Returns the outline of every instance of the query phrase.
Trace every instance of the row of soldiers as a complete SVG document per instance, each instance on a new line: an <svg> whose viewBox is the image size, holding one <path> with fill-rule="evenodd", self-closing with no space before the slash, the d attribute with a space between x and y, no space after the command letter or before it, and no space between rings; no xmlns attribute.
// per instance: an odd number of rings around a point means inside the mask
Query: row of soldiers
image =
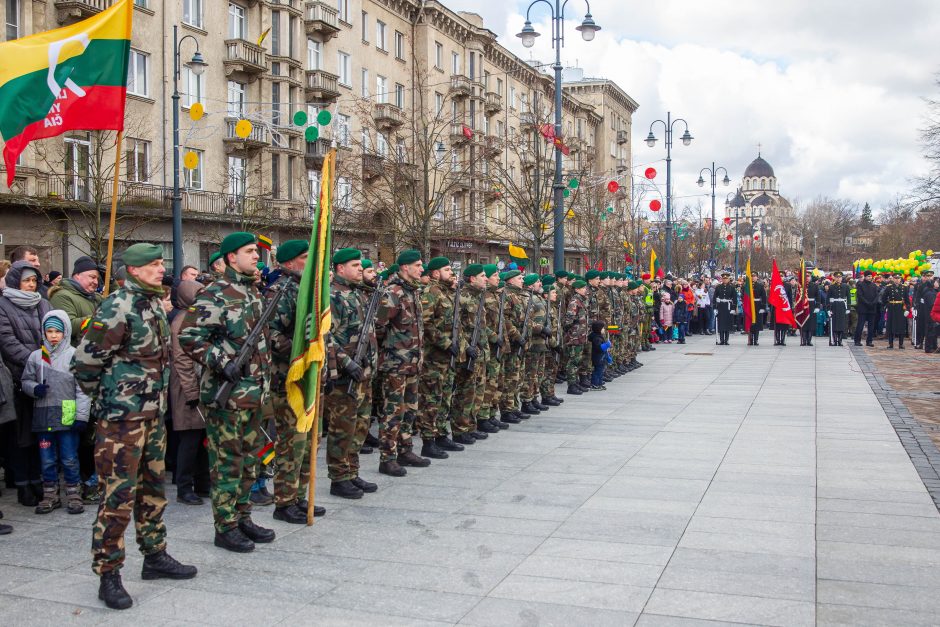
<svg viewBox="0 0 940 627"><path fill-rule="evenodd" d="M570 395L589 390L590 354L585 349L590 322L603 321L611 338L611 378L636 368L650 324L646 287L619 274L590 271L583 278L563 272L542 276L470 263L457 278L448 259L437 256L425 266L418 251L402 251L394 267L381 276L359 250L346 248L334 253L323 414L331 495L357 499L378 488L359 476L359 453L369 431L373 406L377 407L381 473L402 478L408 466L426 466L564 401L554 394L555 379L565 372ZM242 553L275 539L275 532L253 521L250 492L259 468L258 454L264 445L263 410L272 406L276 425L275 519L300 525L326 512L303 498L310 467L311 437L298 431L285 388L296 326L311 322L296 319L296 301L309 250L307 241L291 240L278 247L279 279L263 294L260 288L258 243L251 233L233 233L221 242L222 273L197 295L174 335L182 350L199 365L200 398L186 401L205 409L216 547ZM137 243L124 254L129 276L126 285L104 300L91 321L72 362L76 380L93 399L97 419L96 464L102 491L92 542L93 569L100 577L99 596L109 607L123 609L133 604L119 577L125 558L123 536L133 513L145 579L195 577L197 568L181 564L166 553L164 466L166 436L162 421L167 408L170 334L161 301L164 270L161 247ZM421 456L413 452L415 433L422 438Z"/></svg>

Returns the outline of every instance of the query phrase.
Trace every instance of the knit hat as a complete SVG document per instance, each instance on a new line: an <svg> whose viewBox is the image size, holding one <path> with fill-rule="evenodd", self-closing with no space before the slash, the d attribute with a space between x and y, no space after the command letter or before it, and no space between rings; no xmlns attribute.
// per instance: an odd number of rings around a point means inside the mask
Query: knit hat
<svg viewBox="0 0 940 627"><path fill-rule="evenodd" d="M587 281L593 280L595 278L599 278L600 276L600 272L596 270L590 270L585 273L584 278Z"/></svg>
<svg viewBox="0 0 940 627"><path fill-rule="evenodd" d="M284 263L292 260L309 251L309 241L299 239L289 240L283 243L277 248L276 259L278 263Z"/></svg>
<svg viewBox="0 0 940 627"><path fill-rule="evenodd" d="M575 280L572 284L573 289L579 289L587 286L587 284L584 280L578 279L579 280Z"/></svg>
<svg viewBox="0 0 940 627"><path fill-rule="evenodd" d="M51 284L57 278L61 276L61 272L53 270L48 273L48 279Z"/></svg>
<svg viewBox="0 0 940 627"><path fill-rule="evenodd" d="M540 277L538 274L532 273L525 276L523 280L523 286L530 286L539 281Z"/></svg>
<svg viewBox="0 0 940 627"><path fill-rule="evenodd" d="M412 249L401 252L397 258L397 262L398 266L412 264L421 260L421 254L419 251Z"/></svg>
<svg viewBox="0 0 940 627"><path fill-rule="evenodd" d="M163 258L163 248L155 244L142 243L138 243L131 246L123 252L122 258L126 266L131 267L140 267L146 265L155 260Z"/></svg>
<svg viewBox="0 0 940 627"><path fill-rule="evenodd" d="M353 260L361 259L361 251L354 248L342 248L335 251L331 261L335 265L346 263Z"/></svg>
<svg viewBox="0 0 940 627"><path fill-rule="evenodd" d="M64 333L65 329L65 325L61 319L55 316L48 316L43 322L43 330L54 329Z"/></svg>
<svg viewBox="0 0 940 627"><path fill-rule="evenodd" d="M487 278L491 277L494 273L498 272L498 266L495 264L484 264L483 266L484 272L486 272Z"/></svg>
<svg viewBox="0 0 940 627"><path fill-rule="evenodd" d="M425 267L424 274L430 274L433 270L438 270L451 265L451 261L447 257L439 256L431 259ZM399 257L399 263L401 263L401 257ZM414 263L412 261L404 263Z"/></svg>
<svg viewBox="0 0 940 627"><path fill-rule="evenodd" d="M475 264L470 264L464 269L463 273L464 277L469 278L484 273L484 267L482 264L474 263Z"/></svg>
<svg viewBox="0 0 940 627"><path fill-rule="evenodd" d="M81 256L76 259L73 265L72 275L74 275L93 270L97 271L97 264L88 256Z"/></svg>

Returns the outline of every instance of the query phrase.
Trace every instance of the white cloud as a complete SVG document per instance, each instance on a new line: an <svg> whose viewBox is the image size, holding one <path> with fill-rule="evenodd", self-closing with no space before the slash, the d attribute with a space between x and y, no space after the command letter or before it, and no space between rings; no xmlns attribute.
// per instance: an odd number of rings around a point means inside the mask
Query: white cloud
<svg viewBox="0 0 940 627"><path fill-rule="evenodd" d="M641 104L634 118L634 163L650 163L665 157L662 143L650 150L643 142L651 122L670 111L687 119L695 140L689 148L677 144L672 152L675 196L697 194L698 170L714 161L726 167L736 183L762 143L762 155L774 166L783 194L793 199L826 194L880 207L909 188L909 179L925 170L917 134L926 113L923 98L936 92L935 73L940 70L935 43L940 21L935 0L840 0L836 1L794 0L772 3L721 0L693 3L683 0L626 3L613 0L596 0L591 7L595 21L604 28L592 43L582 42L575 29L584 8L578 1L568 3L564 65L582 65L587 75L613 79ZM524 58L554 59L550 46L547 5L537 4L531 19L543 36L529 53L513 35L521 28L527 4L481 0L465 8L480 13L506 46ZM449 2L454 9L464 9L462 0Z"/></svg>

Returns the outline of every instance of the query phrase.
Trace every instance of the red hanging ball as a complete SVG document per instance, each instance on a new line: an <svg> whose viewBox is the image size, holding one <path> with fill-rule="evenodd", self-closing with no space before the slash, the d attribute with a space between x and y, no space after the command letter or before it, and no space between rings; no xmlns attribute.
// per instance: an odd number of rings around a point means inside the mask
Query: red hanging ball
<svg viewBox="0 0 940 627"><path fill-rule="evenodd" d="M731 222L731 218L729 217L725 217L724 219L724 223L727 225L729 225Z"/></svg>
<svg viewBox="0 0 940 627"><path fill-rule="evenodd" d="M651 180L655 178L657 174L656 170L652 167L648 167L645 171L645 174L644 172L646 178Z"/></svg>
<svg viewBox="0 0 940 627"><path fill-rule="evenodd" d="M727 241L731 241L733 240L733 236L730 234L726 236Z"/></svg>
<svg viewBox="0 0 940 627"><path fill-rule="evenodd" d="M655 212L659 211L661 208L661 202L657 199L655 199L651 201L649 205L651 210Z"/></svg>
<svg viewBox="0 0 940 627"><path fill-rule="evenodd" d="M760 238L760 234L755 234L754 236L754 240L759 240Z"/></svg>
<svg viewBox="0 0 940 627"><path fill-rule="evenodd" d="M617 181L610 181L607 186L608 191L611 193L616 193L619 189L619 185Z"/></svg>

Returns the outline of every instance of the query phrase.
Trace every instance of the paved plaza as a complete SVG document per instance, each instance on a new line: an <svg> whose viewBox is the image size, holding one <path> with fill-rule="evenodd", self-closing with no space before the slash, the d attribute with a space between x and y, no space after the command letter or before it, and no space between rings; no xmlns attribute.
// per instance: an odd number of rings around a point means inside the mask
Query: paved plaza
<svg viewBox="0 0 940 627"><path fill-rule="evenodd" d="M97 579L90 571L91 512L71 517L62 510L40 517L13 503L7 490L1 506L15 533L0 539L0 622L5 625L119 624L330 625L682 625L732 623L775 625L847 624L940 625L940 514L850 348L772 346L772 340L749 350L737 334L729 347L717 347L710 336L640 355L646 366L611 383L607 392L587 394L424 469L411 469L404 480L377 475L378 455L363 456L364 477L380 484L379 492L354 502L329 497L325 476L317 490L329 513L310 529L271 521L272 508L256 510L256 521L275 527L279 539L244 556L213 547L210 506L186 507L171 502L166 515L172 555L200 567L199 577L186 582L140 581L141 558L132 541L123 577L136 605L127 612L106 611L96 598Z"/></svg>

